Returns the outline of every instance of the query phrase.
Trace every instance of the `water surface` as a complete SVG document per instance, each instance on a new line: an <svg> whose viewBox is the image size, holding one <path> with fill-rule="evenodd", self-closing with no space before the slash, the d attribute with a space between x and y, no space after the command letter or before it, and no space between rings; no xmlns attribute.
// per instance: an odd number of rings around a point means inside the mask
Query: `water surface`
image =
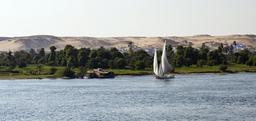
<svg viewBox="0 0 256 121"><path fill-rule="evenodd" d="M24 80L0 80L0 120L13 121L56 121L54 120L69 121L102 120L107 121L119 120L126 121L135 121L142 120L146 121L187 120L202 120L213 121L218 120L229 121L252 121L256 120L256 73L240 73L238 74L229 74L225 75L213 74L199 74L177 75L176 78L169 81L157 80L149 76L121 76L114 79L84 79L66 80L62 79Z"/></svg>

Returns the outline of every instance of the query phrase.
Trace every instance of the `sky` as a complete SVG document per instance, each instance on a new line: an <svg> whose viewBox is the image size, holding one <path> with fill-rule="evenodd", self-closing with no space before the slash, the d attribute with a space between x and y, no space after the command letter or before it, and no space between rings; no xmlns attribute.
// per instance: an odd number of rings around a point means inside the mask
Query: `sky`
<svg viewBox="0 0 256 121"><path fill-rule="evenodd" d="M184 36L204 34L218 35L239 34L256 34L256 0L0 0L0 36L17 36L40 35L71 36L86 36L103 37L126 36Z"/></svg>

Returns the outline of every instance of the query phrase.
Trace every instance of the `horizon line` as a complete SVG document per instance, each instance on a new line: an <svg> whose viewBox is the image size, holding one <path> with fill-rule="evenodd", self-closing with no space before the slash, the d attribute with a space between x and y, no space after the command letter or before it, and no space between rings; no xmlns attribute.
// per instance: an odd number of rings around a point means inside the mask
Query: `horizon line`
<svg viewBox="0 0 256 121"><path fill-rule="evenodd" d="M253 34L250 33L246 34L202 34L186 35L171 35L163 36L159 35L161 36L142 35L135 35L119 36L91 36L77 35L69 36L71 35L66 36L62 36L50 34L36 34L26 35L10 36L0 36L1 37L11 38L20 37L25 37L40 36L47 36L62 37L88 37L103 38L119 37L185 37L200 36L240 36L245 35L243 36L247 35L247 36L249 35L256 36L256 34Z"/></svg>

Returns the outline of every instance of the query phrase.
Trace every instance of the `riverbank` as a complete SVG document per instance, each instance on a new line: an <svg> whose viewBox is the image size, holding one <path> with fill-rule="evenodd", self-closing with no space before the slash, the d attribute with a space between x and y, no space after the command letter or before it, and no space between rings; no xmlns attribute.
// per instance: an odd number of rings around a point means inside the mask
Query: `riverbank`
<svg viewBox="0 0 256 121"><path fill-rule="evenodd" d="M220 67L220 65L216 66L208 66L198 67L194 65L193 66L187 67L183 67L177 68L175 69L175 73L180 74L197 73L224 73L219 69ZM231 65L227 65L228 68L227 69L225 72L226 73L230 73L247 72L256 72L256 66L250 66L239 64L233 64Z"/></svg>
<svg viewBox="0 0 256 121"><path fill-rule="evenodd" d="M40 69L40 74L36 73L33 72L36 72L38 69L38 67L30 65L30 66L23 68L16 68L12 70L15 70L11 73L3 70L7 70L7 67L0 67L0 79L34 79L53 78L61 78L60 72L63 72L64 68L65 67L54 67L56 69L56 72L51 72L51 70L53 67L47 66L42 66ZM221 66L208 66L198 67L194 65L193 66L187 67L180 67L176 68L174 73L177 74L181 74L200 73L222 73L219 68ZM141 75L149 75L153 74L151 70L152 69L142 70L138 70L120 69L107 69L107 71L111 71L115 73L115 75ZM251 66L235 64L236 65L228 65L228 67L225 73L229 73L248 72L256 72L256 66ZM76 68L74 69L72 69L76 72L78 72L78 69Z"/></svg>
<svg viewBox="0 0 256 121"><path fill-rule="evenodd" d="M175 68L174 74L182 74L199 73L230 73L247 72L256 72L256 66L251 66L236 64L234 65L228 65L228 67L226 71L224 72L220 71L220 65L216 66L208 66L198 67L194 65L189 67L179 67ZM109 71L113 71L116 75L150 75L154 73L150 70L135 70L117 69L113 69L115 70L109 69Z"/></svg>

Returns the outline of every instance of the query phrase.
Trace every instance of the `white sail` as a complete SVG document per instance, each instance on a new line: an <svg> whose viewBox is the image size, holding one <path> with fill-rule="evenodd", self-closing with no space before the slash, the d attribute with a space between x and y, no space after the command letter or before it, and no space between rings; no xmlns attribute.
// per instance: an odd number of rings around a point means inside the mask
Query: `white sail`
<svg viewBox="0 0 256 121"><path fill-rule="evenodd" d="M155 48L154 59L153 66L153 70L156 76L157 75L159 74L158 71L158 67L157 54L157 50Z"/></svg>
<svg viewBox="0 0 256 121"><path fill-rule="evenodd" d="M164 74L161 64L159 66L158 75L156 76L163 77L164 75Z"/></svg>
<svg viewBox="0 0 256 121"><path fill-rule="evenodd" d="M166 53L166 40L163 47L163 48L161 60L161 65L160 65L162 69L163 73L163 74L167 74L172 70L172 66L169 64Z"/></svg>
<svg viewBox="0 0 256 121"><path fill-rule="evenodd" d="M157 57L157 52L155 49L154 57L153 68L154 74L157 76L155 77L161 79L170 78L174 78L174 76L171 76L167 74L173 69L171 65L169 63L167 58L166 45L166 40L163 47L163 49L161 58L161 62L159 66L158 64Z"/></svg>

